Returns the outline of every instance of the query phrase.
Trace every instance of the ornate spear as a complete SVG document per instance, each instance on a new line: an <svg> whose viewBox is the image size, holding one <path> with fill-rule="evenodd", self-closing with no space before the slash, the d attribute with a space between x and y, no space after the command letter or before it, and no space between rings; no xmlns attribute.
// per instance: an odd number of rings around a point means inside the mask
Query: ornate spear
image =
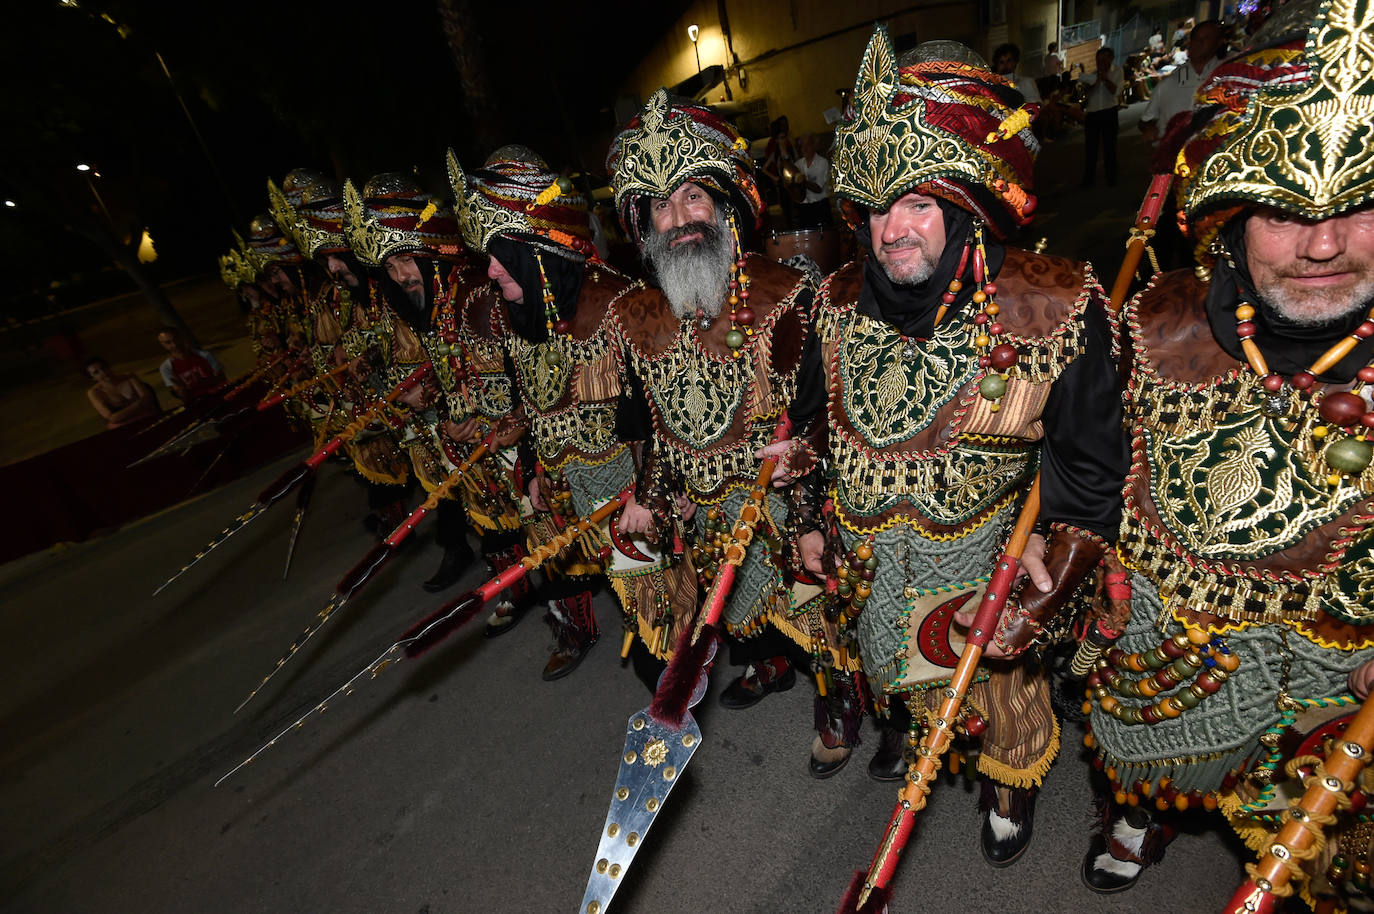
<svg viewBox="0 0 1374 914"><path fill-rule="evenodd" d="M1374 745L1374 705L1366 700L1324 762L1316 765L1312 773L1302 778L1306 789L1300 801L1283 813L1283 826L1262 854L1258 863L1247 864L1248 879L1234 894L1223 910L1225 914L1273 914L1282 898L1291 894L1290 879L1300 874L1302 862L1319 856L1325 841L1323 826L1335 822L1335 812L1350 810L1350 794L1362 771L1369 764L1371 749Z"/></svg>
<svg viewBox="0 0 1374 914"><path fill-rule="evenodd" d="M360 415L337 435L311 456L289 468L260 493L254 504L236 518L176 573L153 592L154 597L216 548L313 474L328 458L385 412L397 397L421 383L432 370L432 364L425 362L402 381L381 401Z"/></svg>
<svg viewBox="0 0 1374 914"><path fill-rule="evenodd" d="M235 714L249 703L270 680L313 636L319 632L350 599L388 563L401 543L405 541L423 519L466 478L469 470L492 449L495 430L490 437L476 446L473 450L425 500L385 538L368 552L366 556L351 568L338 583L334 594L326 605L317 615L316 620L292 643L273 668L235 709Z"/></svg>
<svg viewBox="0 0 1374 914"><path fill-rule="evenodd" d="M484 605L514 583L558 554L622 507L633 496L633 485L618 493L590 514L570 524L549 540L534 549L520 561L477 588L452 599L411 627L374 660L307 712L215 782L215 787L253 761L291 731L299 728L314 714L323 713L335 698L350 694L364 676L374 679L388 667L405 659L415 657L435 646L477 615Z"/></svg>
<svg viewBox="0 0 1374 914"><path fill-rule="evenodd" d="M914 829L916 815L924 808L943 755L949 748L952 732L978 664L1010 594L1011 587L1020 568L1020 559L1040 511L1039 478L1037 474L1002 555L995 564L993 575L977 611L968 638L948 685L942 691L943 699L936 714L931 717L915 762L908 770L907 779L877 851L867 872L857 871L841 902L839 914L850 914L883 911L890 896L890 886L904 848ZM1109 304L1114 312L1120 309L1166 198L1172 178L1171 174L1154 175L1131 232L1125 257L1113 287Z"/></svg>
<svg viewBox="0 0 1374 914"><path fill-rule="evenodd" d="M704 696L717 646L716 630L738 568L743 563L755 530L766 509L764 502L777 461L772 457L763 461L735 524L727 536L722 559L695 626L682 629L673 656L659 682L650 706L630 716L614 793L601 833L601 838L579 911L585 914L604 914L648 831L701 741L701 730L689 711ZM776 425L773 442L786 441L792 426L785 410Z"/></svg>
<svg viewBox="0 0 1374 914"><path fill-rule="evenodd" d="M326 372L299 383L284 391L279 392L259 401L256 407L258 411L265 411L288 399L292 399L316 387L330 382L351 368L351 363L344 363Z"/></svg>

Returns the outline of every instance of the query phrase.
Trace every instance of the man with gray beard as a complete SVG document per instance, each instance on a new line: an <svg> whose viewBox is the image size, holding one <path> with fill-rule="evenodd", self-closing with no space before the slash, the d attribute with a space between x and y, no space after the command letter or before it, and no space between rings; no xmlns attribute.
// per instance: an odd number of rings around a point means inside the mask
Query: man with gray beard
<svg viewBox="0 0 1374 914"><path fill-rule="evenodd" d="M721 560L719 534L735 524L778 420L795 393L800 354L811 329L814 287L805 274L746 251L744 243L757 228L763 208L746 145L733 127L709 110L659 91L616 139L608 158L618 212L626 231L637 243L658 287L635 290L615 301L611 315L623 343L628 373L647 401L654 425L638 482L637 500L653 514L641 525L662 543L673 543L682 524L694 524L697 544L689 557L707 585ZM837 652L821 608L823 588L805 573L790 541L797 516L818 514L820 506L795 486L777 488L765 498L766 510L722 616L735 660L748 666L720 697L726 708L748 708L770 693L790 689L796 681L793 656L815 657L819 692L810 772L820 778L836 773L848 759L861 718L848 657ZM785 469L803 470L809 456L800 445L782 459Z"/></svg>

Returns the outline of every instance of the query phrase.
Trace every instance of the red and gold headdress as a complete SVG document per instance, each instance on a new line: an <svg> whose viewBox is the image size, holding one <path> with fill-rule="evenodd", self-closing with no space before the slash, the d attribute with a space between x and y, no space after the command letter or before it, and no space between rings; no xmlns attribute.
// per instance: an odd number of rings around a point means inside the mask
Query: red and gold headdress
<svg viewBox="0 0 1374 914"><path fill-rule="evenodd" d="M1025 103L1011 82L991 72L983 61L962 45L949 41L927 42L916 49L913 60L899 69L886 28L878 26L866 48L855 83L853 117L837 128L832 173L834 192L843 199L871 209L887 209L901 195L916 191L941 197L981 218L997 236L1004 237L1028 222L1036 204L1032 195L1033 163L1040 146L1029 128L1039 106Z"/></svg>
<svg viewBox="0 0 1374 914"><path fill-rule="evenodd" d="M383 173L369 180L360 194L350 181L345 182L344 193L345 233L352 251L364 264L381 267L388 257L398 254L410 254L435 259L455 257L462 252L458 225L452 213L442 208L409 177L400 173Z"/></svg>
<svg viewBox="0 0 1374 914"><path fill-rule="evenodd" d="M465 243L473 250L485 251L492 238L502 235L514 236L559 256L584 258L594 253L586 200L568 183L550 170L542 159L522 147L503 147L480 169L469 175L464 173L451 149L448 154L448 173L457 203L457 212Z"/></svg>

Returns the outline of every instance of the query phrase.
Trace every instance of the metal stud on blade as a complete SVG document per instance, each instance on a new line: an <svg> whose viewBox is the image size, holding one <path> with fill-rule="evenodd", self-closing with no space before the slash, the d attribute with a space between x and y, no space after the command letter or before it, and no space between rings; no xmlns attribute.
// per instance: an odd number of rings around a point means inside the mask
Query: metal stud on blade
<svg viewBox="0 0 1374 914"><path fill-rule="evenodd" d="M605 914L623 877L669 793L679 780L683 770L701 742L700 728L689 712L679 728L670 727L652 719L645 709L631 716L614 792L584 896L578 914Z"/></svg>

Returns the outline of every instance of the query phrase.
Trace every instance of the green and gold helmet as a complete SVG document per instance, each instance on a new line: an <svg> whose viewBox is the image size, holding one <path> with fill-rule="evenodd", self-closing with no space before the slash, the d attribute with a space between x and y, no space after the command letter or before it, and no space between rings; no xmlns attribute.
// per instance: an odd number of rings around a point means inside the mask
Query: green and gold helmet
<svg viewBox="0 0 1374 914"><path fill-rule="evenodd" d="M462 253L458 225L452 213L443 208L408 175L392 172L378 175L369 180L360 193L349 180L344 183L344 232L353 253L365 264L376 267L382 266L388 257L399 254L410 254L433 259L455 258Z"/></svg>
<svg viewBox="0 0 1374 914"><path fill-rule="evenodd" d="M764 209L747 143L733 125L711 109L687 100L670 98L666 89L660 88L613 142L607 158L607 169L611 176L615 202L623 227L637 241L643 227L643 202L668 197L684 183L694 182L730 202L746 222L757 225Z"/></svg>
<svg viewBox="0 0 1374 914"><path fill-rule="evenodd" d="M1257 34L1251 48L1219 67L1198 92L1193 134L1180 151L1175 167L1180 203L1200 260L1211 260L1210 246L1220 229L1242 210L1261 204L1319 221L1365 205L1374 197L1374 6L1355 0L1324 0L1320 3L1288 4Z"/></svg>
<svg viewBox="0 0 1374 914"><path fill-rule="evenodd" d="M869 209L886 210L902 195L915 191L940 197L978 216L1001 238L1028 222L1036 204L1032 194L1033 164L1040 147L1029 127L1039 107L1028 103L1008 80L991 72L984 61L963 45L948 40L923 43L898 62L885 27L877 27L861 61L854 88L853 115L837 128L832 167L832 187L841 200Z"/></svg>
<svg viewBox="0 0 1374 914"><path fill-rule="evenodd" d="M464 240L470 249L485 252L491 240L502 235L511 236L563 257L583 259L594 253L587 202L571 183L555 174L540 157L524 147L506 146L492 154L482 168L469 175L464 173L451 149L448 154L448 170Z"/></svg>

